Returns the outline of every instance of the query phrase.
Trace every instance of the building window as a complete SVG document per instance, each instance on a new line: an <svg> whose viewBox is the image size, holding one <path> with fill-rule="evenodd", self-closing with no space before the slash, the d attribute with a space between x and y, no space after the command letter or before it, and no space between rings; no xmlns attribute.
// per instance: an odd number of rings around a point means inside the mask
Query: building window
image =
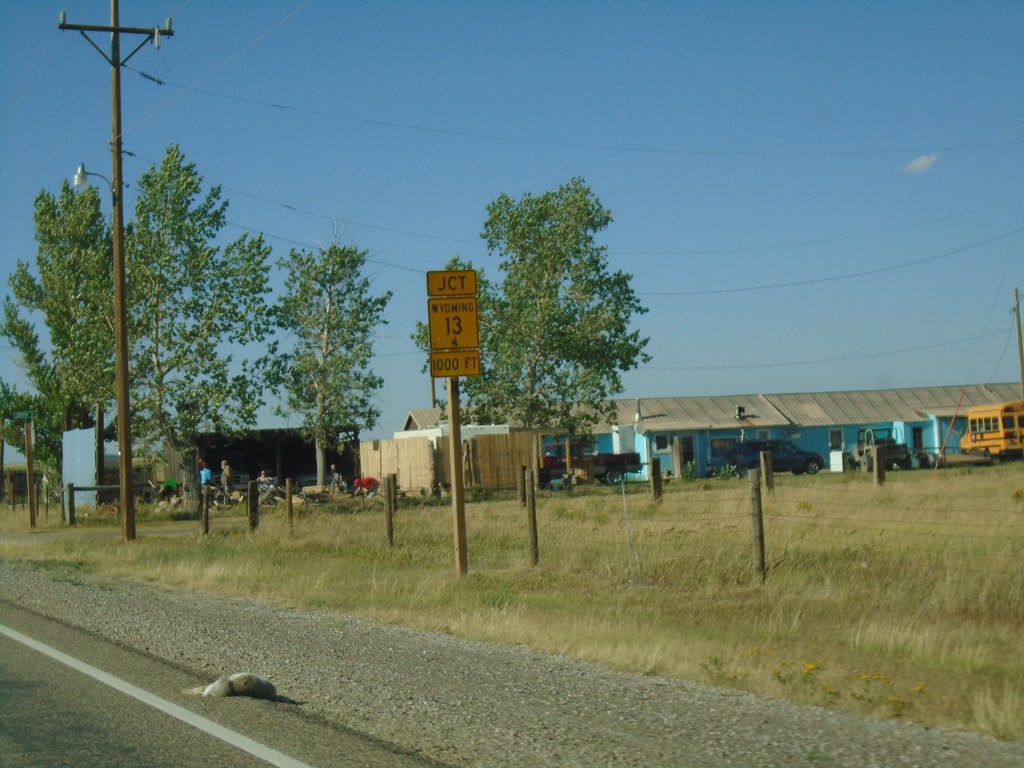
<svg viewBox="0 0 1024 768"><path fill-rule="evenodd" d="M843 446L843 434L841 429L829 429L829 445L830 451L835 451L842 450Z"/></svg>
<svg viewBox="0 0 1024 768"><path fill-rule="evenodd" d="M913 449L923 449L923 427L917 426L912 428L912 433Z"/></svg>
<svg viewBox="0 0 1024 768"><path fill-rule="evenodd" d="M710 455L712 459L721 460L722 463L726 464L732 461L736 450L736 441L732 438L713 438L710 442Z"/></svg>
<svg viewBox="0 0 1024 768"><path fill-rule="evenodd" d="M688 463L695 460L694 441L692 436L684 436L679 438L681 446L682 458L682 463L684 467Z"/></svg>
<svg viewBox="0 0 1024 768"><path fill-rule="evenodd" d="M656 434L653 439L653 452L667 452L673 450L673 441L678 440L680 444L682 462L685 467L686 463L694 460L694 438L691 436L674 437L670 435Z"/></svg>

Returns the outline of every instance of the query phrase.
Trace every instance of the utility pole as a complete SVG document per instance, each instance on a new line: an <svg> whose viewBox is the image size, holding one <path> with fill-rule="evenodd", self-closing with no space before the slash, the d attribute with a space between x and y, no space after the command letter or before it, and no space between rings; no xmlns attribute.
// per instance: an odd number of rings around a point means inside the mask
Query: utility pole
<svg viewBox="0 0 1024 768"><path fill-rule="evenodd" d="M123 541L136 539L133 477L127 322L126 276L124 242L124 215L122 169L121 66L125 63L148 42L153 41L158 47L161 36L172 37L171 20L167 19L164 29L153 28L120 27L118 0L111 0L111 22L109 26L67 24L65 13L61 12L58 28L62 30L77 30L111 65L112 119L112 175L111 184L113 200L112 226L113 234L116 381L119 458L119 475ZM143 35L145 39L125 58L120 57L120 34ZM109 33L111 42L109 56L88 37L87 32Z"/></svg>

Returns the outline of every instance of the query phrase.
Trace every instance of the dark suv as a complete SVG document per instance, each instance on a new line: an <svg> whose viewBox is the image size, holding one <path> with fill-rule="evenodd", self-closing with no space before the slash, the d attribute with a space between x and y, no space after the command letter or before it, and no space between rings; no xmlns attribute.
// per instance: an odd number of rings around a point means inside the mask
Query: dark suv
<svg viewBox="0 0 1024 768"><path fill-rule="evenodd" d="M747 470L759 467L761 452L767 451L771 453L773 471L781 472L788 471L796 475L805 473L814 475L825 466L824 458L816 453L803 450L792 442L781 440L750 440L737 443L731 460L738 470Z"/></svg>

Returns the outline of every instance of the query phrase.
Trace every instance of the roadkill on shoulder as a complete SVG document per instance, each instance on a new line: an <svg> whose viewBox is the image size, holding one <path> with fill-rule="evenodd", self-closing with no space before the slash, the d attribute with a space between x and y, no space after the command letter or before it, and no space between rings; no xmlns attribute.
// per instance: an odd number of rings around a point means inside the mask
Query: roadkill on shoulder
<svg viewBox="0 0 1024 768"><path fill-rule="evenodd" d="M209 685L186 690L185 693L213 697L245 696L262 699L273 700L279 700L276 689L273 683L267 679L251 673L238 673L228 676L224 676Z"/></svg>

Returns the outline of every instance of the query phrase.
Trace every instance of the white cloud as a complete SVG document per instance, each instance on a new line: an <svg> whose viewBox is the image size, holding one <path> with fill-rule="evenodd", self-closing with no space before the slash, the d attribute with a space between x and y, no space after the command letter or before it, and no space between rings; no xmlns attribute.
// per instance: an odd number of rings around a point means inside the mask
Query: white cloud
<svg viewBox="0 0 1024 768"><path fill-rule="evenodd" d="M927 172L938 158L934 153L930 155L923 155L902 167L902 172L910 174L917 174Z"/></svg>

